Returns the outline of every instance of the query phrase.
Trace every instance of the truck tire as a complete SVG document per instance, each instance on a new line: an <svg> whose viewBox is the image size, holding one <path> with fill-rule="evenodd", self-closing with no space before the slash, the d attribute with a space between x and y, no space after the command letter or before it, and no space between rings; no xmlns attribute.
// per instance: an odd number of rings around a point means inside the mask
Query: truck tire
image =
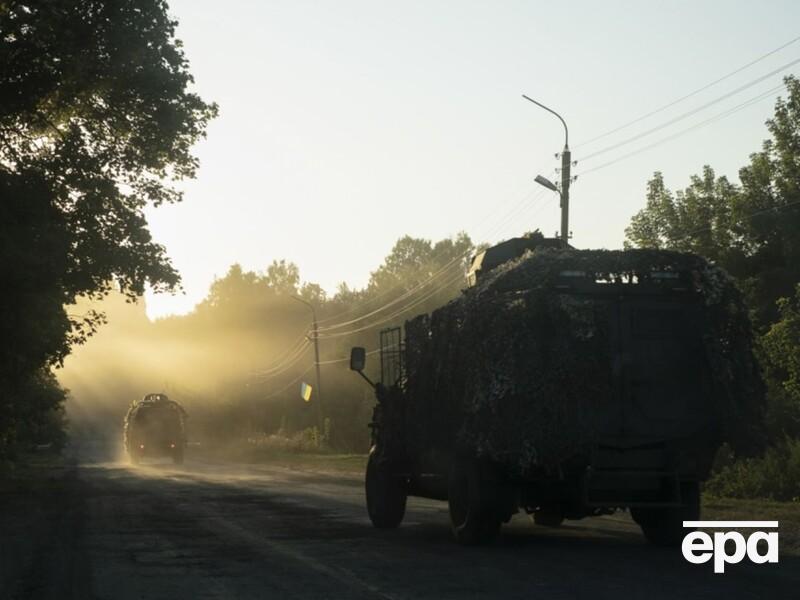
<svg viewBox="0 0 800 600"><path fill-rule="evenodd" d="M641 528L646 539L654 545L671 547L680 545L685 535L692 530L683 527L683 520L699 520L700 514L700 499L699 484L695 482L683 482L680 487L683 506L667 508L631 508L631 514L634 520Z"/></svg>
<svg viewBox="0 0 800 600"><path fill-rule="evenodd" d="M375 448L373 447L370 452L367 465L365 483L366 500L368 513L373 526L380 529L390 529L397 528L403 520L407 499L407 489L404 481L394 473L386 462L380 462Z"/></svg>
<svg viewBox="0 0 800 600"><path fill-rule="evenodd" d="M491 542L497 535L500 529L502 517L494 501L496 494L492 488L493 482L487 477L479 462L475 460L456 460L452 466L448 484L448 502L452 530L457 543L464 545L479 545Z"/></svg>
<svg viewBox="0 0 800 600"><path fill-rule="evenodd" d="M173 457L173 463L177 465L182 465L184 462L184 452L182 448L176 448L173 452L172 459Z"/></svg>

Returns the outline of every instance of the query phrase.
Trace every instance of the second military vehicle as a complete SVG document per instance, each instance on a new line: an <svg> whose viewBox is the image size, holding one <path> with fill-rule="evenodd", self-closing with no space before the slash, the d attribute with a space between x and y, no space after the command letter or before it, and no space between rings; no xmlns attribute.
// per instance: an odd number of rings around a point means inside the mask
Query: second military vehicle
<svg viewBox="0 0 800 600"><path fill-rule="evenodd" d="M132 403L126 415L124 423L124 444L131 461L137 465L143 458L164 457L171 458L175 464L182 464L187 441L186 432L186 413L182 406L169 398L165 394L155 393L146 395L143 399Z"/></svg>

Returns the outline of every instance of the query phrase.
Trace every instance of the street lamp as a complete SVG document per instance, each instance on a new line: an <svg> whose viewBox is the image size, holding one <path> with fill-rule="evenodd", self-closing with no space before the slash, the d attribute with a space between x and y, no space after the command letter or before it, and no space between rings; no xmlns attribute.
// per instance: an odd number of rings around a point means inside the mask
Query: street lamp
<svg viewBox="0 0 800 600"><path fill-rule="evenodd" d="M560 193L557 186L548 179L540 175L537 175L534 182L538 183L544 187L553 191Z"/></svg>
<svg viewBox="0 0 800 600"><path fill-rule="evenodd" d="M540 175L536 177L535 181L541 185L560 194L561 204L561 225L560 238L566 244L569 239L569 197L571 154L568 145L568 128L566 123L562 117L555 111L541 103L523 94L522 97L553 114L560 120L564 127L565 131L565 141L564 148L562 152L562 174L561 189L559 190L556 185Z"/></svg>
<svg viewBox="0 0 800 600"><path fill-rule="evenodd" d="M316 314L314 306L309 302L297 296L291 296L291 298L306 305L311 310L313 322L313 337L315 353L316 380L317 408L317 416L319 431L319 435L322 436L324 431L324 425L322 409L321 381L320 372L318 327Z"/></svg>

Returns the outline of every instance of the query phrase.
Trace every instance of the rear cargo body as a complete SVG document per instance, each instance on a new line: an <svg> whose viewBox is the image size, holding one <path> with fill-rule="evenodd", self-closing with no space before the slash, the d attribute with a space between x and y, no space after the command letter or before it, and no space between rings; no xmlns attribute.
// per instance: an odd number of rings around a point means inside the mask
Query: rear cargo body
<svg viewBox="0 0 800 600"><path fill-rule="evenodd" d="M763 388L752 352L749 322L737 291L725 274L696 256L665 252L540 250L500 266L450 304L406 323L402 359L401 377L378 387L371 462L400 479L404 493L448 500L457 519L478 512L499 523L521 508L550 523L629 507L651 540L674 540L676 522L699 511L699 483L707 478L716 451L725 440L736 448L757 445L763 406ZM479 539L487 524L467 528L459 541Z"/></svg>

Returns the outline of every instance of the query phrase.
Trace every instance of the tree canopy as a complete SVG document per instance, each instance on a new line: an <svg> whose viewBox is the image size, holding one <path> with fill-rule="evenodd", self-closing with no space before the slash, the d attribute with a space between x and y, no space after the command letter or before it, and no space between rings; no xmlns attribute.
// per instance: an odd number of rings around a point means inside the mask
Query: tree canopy
<svg viewBox="0 0 800 600"><path fill-rule="evenodd" d="M2 198L0 229L0 276L7 291L0 302L0 322L6 342L1 359L0 386L8 396L5 407L23 402L22 384L40 370L63 360L73 342L82 340L103 318L98 313L67 314L63 307L82 295L104 295L115 285L131 297L140 295L148 285L158 290L175 288L180 281L162 246L152 240L143 208L182 199L173 182L194 176L198 163L191 150L218 111L192 91L192 75L163 0L55 0L46 2L0 2L0 187Z"/></svg>
<svg viewBox="0 0 800 600"><path fill-rule="evenodd" d="M774 116L766 122L771 138L764 141L761 150L750 155L750 162L739 171L740 184L731 182L724 176L718 177L710 166L704 167L702 174L690 178L689 186L674 193L667 188L661 173L657 172L647 184L646 206L633 217L626 231L626 246L664 248L697 253L718 262L736 277L747 294L758 325L763 328L778 317L776 302L779 298L791 296L800 277L800 130L800 80L791 76L785 79L788 96L777 100Z"/></svg>

